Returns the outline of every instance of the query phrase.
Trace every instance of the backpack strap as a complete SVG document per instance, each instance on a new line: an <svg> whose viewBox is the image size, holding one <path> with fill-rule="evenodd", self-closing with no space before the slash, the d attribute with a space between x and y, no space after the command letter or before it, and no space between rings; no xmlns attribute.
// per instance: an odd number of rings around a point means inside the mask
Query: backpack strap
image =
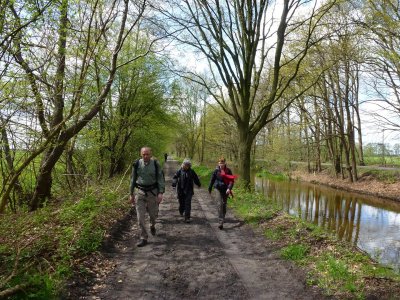
<svg viewBox="0 0 400 300"><path fill-rule="evenodd" d="M158 160L154 159L155 174L156 181L158 182L158 166L157 161Z"/></svg>
<svg viewBox="0 0 400 300"><path fill-rule="evenodd" d="M139 167L140 161L140 159L137 159L134 164L135 179L136 177L137 179L137 174L138 174L137 172ZM153 159L154 163L155 171L155 176L157 183L158 181L158 164L156 159ZM162 174L164 177L163 171Z"/></svg>
<svg viewBox="0 0 400 300"><path fill-rule="evenodd" d="M137 173L140 161L140 159L137 159L134 164L135 179L136 178L137 180L137 174L139 173Z"/></svg>

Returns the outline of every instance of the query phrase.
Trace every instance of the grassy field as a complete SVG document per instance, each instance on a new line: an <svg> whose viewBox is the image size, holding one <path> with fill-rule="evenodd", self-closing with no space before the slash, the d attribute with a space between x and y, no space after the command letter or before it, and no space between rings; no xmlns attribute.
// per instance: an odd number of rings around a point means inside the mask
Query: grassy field
<svg viewBox="0 0 400 300"><path fill-rule="evenodd" d="M399 167L400 169L400 157L396 156L384 156L386 157L378 156L366 156L365 158L364 156L364 161L367 166L378 166L395 167Z"/></svg>

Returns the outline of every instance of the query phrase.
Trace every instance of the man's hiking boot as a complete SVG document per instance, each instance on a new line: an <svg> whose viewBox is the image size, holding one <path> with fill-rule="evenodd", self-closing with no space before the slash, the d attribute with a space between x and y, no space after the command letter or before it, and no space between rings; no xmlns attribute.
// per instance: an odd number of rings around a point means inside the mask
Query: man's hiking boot
<svg viewBox="0 0 400 300"><path fill-rule="evenodd" d="M223 228L223 224L221 222L218 227L221 231Z"/></svg>
<svg viewBox="0 0 400 300"><path fill-rule="evenodd" d="M140 242L137 243L137 247L142 247L146 245L147 245L147 240L143 239L141 239Z"/></svg>
<svg viewBox="0 0 400 300"><path fill-rule="evenodd" d="M151 226L150 229L152 235L154 236L156 234L156 230L154 226Z"/></svg>
<svg viewBox="0 0 400 300"><path fill-rule="evenodd" d="M185 218L185 222L188 223L192 222L191 221L191 219L189 218Z"/></svg>

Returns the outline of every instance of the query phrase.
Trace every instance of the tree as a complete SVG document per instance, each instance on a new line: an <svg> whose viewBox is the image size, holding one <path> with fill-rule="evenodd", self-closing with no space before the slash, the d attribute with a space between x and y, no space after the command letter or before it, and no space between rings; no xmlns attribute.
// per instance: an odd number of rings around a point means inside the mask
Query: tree
<svg viewBox="0 0 400 300"><path fill-rule="evenodd" d="M383 129L398 132L400 125L399 118L400 112L400 22L399 1L395 0L375 1L370 0L361 2L363 9L363 17L356 21L368 32L368 38L370 48L368 62L368 70L371 75L370 79L371 85L377 97L369 101L375 104L373 115L379 125Z"/></svg>
<svg viewBox="0 0 400 300"><path fill-rule="evenodd" d="M109 169L109 178L120 172L124 169L127 149L130 140L138 126L144 126L151 116L156 116L166 105L166 101L164 101L164 89L160 81L161 75L160 65L152 54L147 56L119 71L116 79L117 91L113 96L117 99L116 104L110 101L105 113L107 118L106 127L107 134L106 142L101 146L105 145L110 158Z"/></svg>
<svg viewBox="0 0 400 300"><path fill-rule="evenodd" d="M201 151L199 152L197 146L201 143L204 147L201 137L204 136L204 131L202 125L204 121L205 108L204 104L207 98L207 94L203 87L190 80L185 79L181 81L175 81L173 91L173 105L172 109L177 117L179 125L177 132L177 136L175 140L175 146L178 151L178 156L185 156L194 160L196 154L201 159Z"/></svg>
<svg viewBox="0 0 400 300"><path fill-rule="evenodd" d="M303 120L307 122L316 153L316 162L317 170L321 170L320 154L324 143L337 174L347 175L343 172L342 166L344 163L349 181L357 181L357 163L363 161L362 137L362 130L359 106L360 82L360 76L365 57L364 37L363 32L349 16L354 14L354 7L346 1L338 5L324 16L327 25L320 28L322 34L328 33L329 37L320 42L310 53L307 65L314 66L314 72L310 72L308 80L314 80L315 76L319 76L313 89L305 93L304 102L297 101ZM356 142L356 131L358 135L358 148Z"/></svg>
<svg viewBox="0 0 400 300"><path fill-rule="evenodd" d="M7 51L14 61L14 72L26 78L34 104L39 130L36 132L42 136L37 140L38 144L7 182L6 187L2 192L0 204L0 213L4 211L9 195L18 177L26 166L36 157L42 154L39 173L36 179L36 186L30 204L33 211L51 196L52 178L52 171L63 153L67 144L88 124L99 111L111 89L116 71L121 66L129 61L118 61L119 54L126 39L141 19L146 5L146 0L136 6L127 0L104 3L98 0L93 3L63 1L53 3L52 10L43 16L41 23L34 27L27 27L16 34ZM12 2L9 7L12 12L13 20L20 28L26 12L22 6L18 11ZM94 65L102 66L98 92L90 80L94 73ZM129 59L133 62L138 56ZM139 55L141 58L148 50Z"/></svg>
<svg viewBox="0 0 400 300"><path fill-rule="evenodd" d="M168 26L165 30L179 42L188 45L206 57L213 81L212 85L200 74L192 74L197 82L204 85L223 111L234 120L237 128L239 154L238 158L239 172L246 185L250 184L250 157L253 143L259 131L269 122L284 111L272 109L299 74L300 66L310 47L316 42L312 36L322 16L333 4L322 5L319 10L314 7L309 7L309 17L295 18L295 14L302 5L309 5L309 1L293 0L284 0L281 5L266 0L256 1L217 1L187 0L180 1L170 0L166 2L175 10L167 11L163 5L163 15L169 19L164 21ZM297 52L291 56L287 55L285 46L287 41L296 37L292 34L301 27L307 34L306 38L298 43ZM273 11L281 9L281 14L278 22L273 16ZM285 108L296 98L287 99ZM306 86L300 94L310 87ZM284 70L288 71L283 77Z"/></svg>

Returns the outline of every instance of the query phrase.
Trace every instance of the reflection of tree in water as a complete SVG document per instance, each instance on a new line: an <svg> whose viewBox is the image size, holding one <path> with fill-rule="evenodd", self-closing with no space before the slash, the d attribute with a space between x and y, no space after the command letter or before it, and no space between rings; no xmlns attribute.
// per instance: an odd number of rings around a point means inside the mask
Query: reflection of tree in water
<svg viewBox="0 0 400 300"><path fill-rule="evenodd" d="M354 239L353 245L356 247L359 239L360 228L360 224L362 208L362 204L360 201L358 204L357 214L356 233Z"/></svg>
<svg viewBox="0 0 400 300"><path fill-rule="evenodd" d="M320 204L320 198L319 194L315 199L308 199L308 201L312 201L318 203L318 206L323 205L324 213L328 225L324 227L325 221L320 225L331 231L335 231L339 239L343 239L356 245L358 239L360 228L361 210L360 203L355 199L351 197L346 199L341 195L336 193L330 197L324 198L323 204ZM354 228L356 229L354 234Z"/></svg>
<svg viewBox="0 0 400 300"><path fill-rule="evenodd" d="M362 249L368 252L372 255L377 246L381 246L386 250L379 256L378 260L386 264L393 264L399 269L400 253L400 242L395 242L391 241L397 234L392 231L389 235L389 244L381 240L382 236L381 231L388 227L389 220L393 220L397 216L398 204L396 209L390 202L371 200L368 198L360 197L355 194L322 188L315 185L299 184L291 182L277 182L265 179L260 181L257 187L264 192L265 195L280 207L284 211L292 215L295 215L314 224L336 233L338 238L345 240ZM372 214L374 218L362 223L363 228L361 228L362 217L369 218ZM394 216L390 217L391 209L395 210ZM394 227L398 228L398 222L394 221ZM379 236L374 235L378 229Z"/></svg>
<svg viewBox="0 0 400 300"><path fill-rule="evenodd" d="M268 185L261 184L260 188L267 192L267 196L276 203L280 203L284 211L290 214L296 214L298 217L327 229L327 230L336 232L339 239L343 239L356 245L357 243L360 229L361 205L357 200L351 197L346 199L340 193L334 193L327 196L323 196L320 190L312 186L306 189L297 188L292 188L288 185L281 189L269 181Z"/></svg>
<svg viewBox="0 0 400 300"><path fill-rule="evenodd" d="M320 202L321 195L320 195L319 191L318 191L314 189L315 195L315 206L314 215L314 219L313 223L316 225L318 225L319 220ZM324 219L323 222L325 222Z"/></svg>

